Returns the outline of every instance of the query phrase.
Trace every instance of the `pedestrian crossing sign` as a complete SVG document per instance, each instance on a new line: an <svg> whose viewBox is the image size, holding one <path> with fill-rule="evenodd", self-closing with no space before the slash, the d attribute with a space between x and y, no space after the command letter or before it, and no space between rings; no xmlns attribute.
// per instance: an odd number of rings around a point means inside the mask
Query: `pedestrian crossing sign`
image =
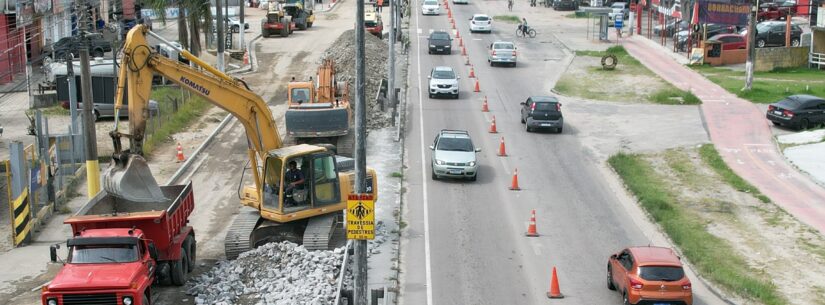
<svg viewBox="0 0 825 305"><path fill-rule="evenodd" d="M347 233L347 239L356 240L370 240L374 239L375 233L374 227L375 221L374 198L371 194L349 194L347 202L346 227Z"/></svg>

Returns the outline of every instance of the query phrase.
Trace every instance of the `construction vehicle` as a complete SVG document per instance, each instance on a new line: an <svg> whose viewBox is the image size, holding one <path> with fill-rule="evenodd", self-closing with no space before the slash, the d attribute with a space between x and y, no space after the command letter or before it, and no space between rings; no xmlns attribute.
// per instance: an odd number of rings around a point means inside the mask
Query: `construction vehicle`
<svg viewBox="0 0 825 305"><path fill-rule="evenodd" d="M312 27L315 20L315 16L312 8L313 4L306 5L306 0L286 0L285 5L284 3L283 8L287 15L292 17L292 19L296 26L300 30L305 30L308 28Z"/></svg>
<svg viewBox="0 0 825 305"><path fill-rule="evenodd" d="M152 283L183 285L189 272L195 270L196 244L194 229L188 225L188 219L194 208L194 198L191 182L185 185L161 186L163 195L173 200L154 202L138 202L122 199L105 192L100 192L75 213L63 222L71 226L72 236L66 243L69 254L64 262L57 254L60 244L50 246L50 255L52 262L62 262L63 266L51 281L42 287L41 298L42 305L73 304L150 304Z"/></svg>
<svg viewBox="0 0 825 305"><path fill-rule="evenodd" d="M129 133L122 133L116 129L110 133L115 147L112 168L104 174L104 188L111 193L143 198L154 198L158 197L155 184L138 182L153 180L141 158L129 157L142 152L151 85L152 74L162 75L233 115L245 129L248 146L249 167L253 184L244 185L245 169L238 190L241 204L250 208L241 211L228 231L225 242L226 257L231 259L243 252L267 242L290 241L303 244L307 249L327 249L333 233L342 233L340 222L347 205L346 200L356 187L353 159L334 155L329 147L304 144L284 147L271 111L266 102L256 94L241 80L228 76L184 50L178 51L197 67L190 67L156 53L147 45L147 35L167 44L166 40L141 25L129 32L123 46L123 68L120 72L117 97L118 109L125 93L128 97ZM302 188L296 188L296 182L287 180L287 168L294 161L304 178ZM377 178L374 170L368 169L364 190L374 196L377 194ZM129 150L123 152L120 141L124 137L129 139Z"/></svg>
<svg viewBox="0 0 825 305"><path fill-rule="evenodd" d="M289 82L287 91L288 105L285 115L285 122L287 134L289 141L299 144L330 144L335 146L337 154L350 157L353 155L354 145L353 114L350 106L348 84L344 81L336 81L333 59L324 59L317 73L317 83L311 78L307 81L294 81Z"/></svg>
<svg viewBox="0 0 825 305"><path fill-rule="evenodd" d="M376 12L375 8L372 6L365 6L365 22L364 26L366 31L376 36L380 39L383 39L383 22L380 14Z"/></svg>
<svg viewBox="0 0 825 305"><path fill-rule="evenodd" d="M296 29L296 24L290 15L288 15L284 8L284 3L274 1L269 3L268 7L266 17L261 20L261 33L262 37L267 38L276 33L279 33L281 37L287 37Z"/></svg>

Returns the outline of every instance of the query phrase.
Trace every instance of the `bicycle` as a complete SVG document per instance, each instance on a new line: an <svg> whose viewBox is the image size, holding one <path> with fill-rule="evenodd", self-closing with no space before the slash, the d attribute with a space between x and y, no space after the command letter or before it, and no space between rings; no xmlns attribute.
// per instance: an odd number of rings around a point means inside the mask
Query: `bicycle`
<svg viewBox="0 0 825 305"><path fill-rule="evenodd" d="M531 38L535 38L536 34L536 31L532 28L528 27L527 31L525 32L523 31L521 27L519 27L518 29L517 27L516 33L517 37L525 37L529 36Z"/></svg>

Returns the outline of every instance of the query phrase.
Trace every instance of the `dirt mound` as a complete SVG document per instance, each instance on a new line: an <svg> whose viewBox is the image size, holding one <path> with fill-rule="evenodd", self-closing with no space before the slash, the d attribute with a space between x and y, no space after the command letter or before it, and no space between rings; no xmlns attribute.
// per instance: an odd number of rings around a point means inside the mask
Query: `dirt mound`
<svg viewBox="0 0 825 305"><path fill-rule="evenodd" d="M367 129L375 129L390 126L392 122L390 112L381 112L379 104L375 98L382 79L386 77L388 54L386 42L369 33L365 33L366 83L365 94L367 106ZM354 104L356 70L355 63L356 47L354 30L347 30L325 51L324 58L332 58L335 63L337 78L349 82L351 101Z"/></svg>

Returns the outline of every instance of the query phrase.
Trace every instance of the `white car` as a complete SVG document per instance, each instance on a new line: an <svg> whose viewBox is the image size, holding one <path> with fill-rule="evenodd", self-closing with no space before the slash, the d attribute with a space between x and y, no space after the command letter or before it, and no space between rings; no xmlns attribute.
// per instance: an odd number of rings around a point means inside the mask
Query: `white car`
<svg viewBox="0 0 825 305"><path fill-rule="evenodd" d="M492 30L492 18L487 15L483 14L474 14L472 18L470 18L470 24L469 28L471 33L476 32L485 32L490 33Z"/></svg>
<svg viewBox="0 0 825 305"><path fill-rule="evenodd" d="M431 73L428 77L429 81L429 97L432 98L445 95L453 98L454 99L459 99L460 90L458 81L460 78L451 67L443 66L439 66L432 69Z"/></svg>
<svg viewBox="0 0 825 305"><path fill-rule="evenodd" d="M440 13L440 5L438 1L436 0L424 0L424 1L421 8L422 12L422 15L439 15Z"/></svg>

